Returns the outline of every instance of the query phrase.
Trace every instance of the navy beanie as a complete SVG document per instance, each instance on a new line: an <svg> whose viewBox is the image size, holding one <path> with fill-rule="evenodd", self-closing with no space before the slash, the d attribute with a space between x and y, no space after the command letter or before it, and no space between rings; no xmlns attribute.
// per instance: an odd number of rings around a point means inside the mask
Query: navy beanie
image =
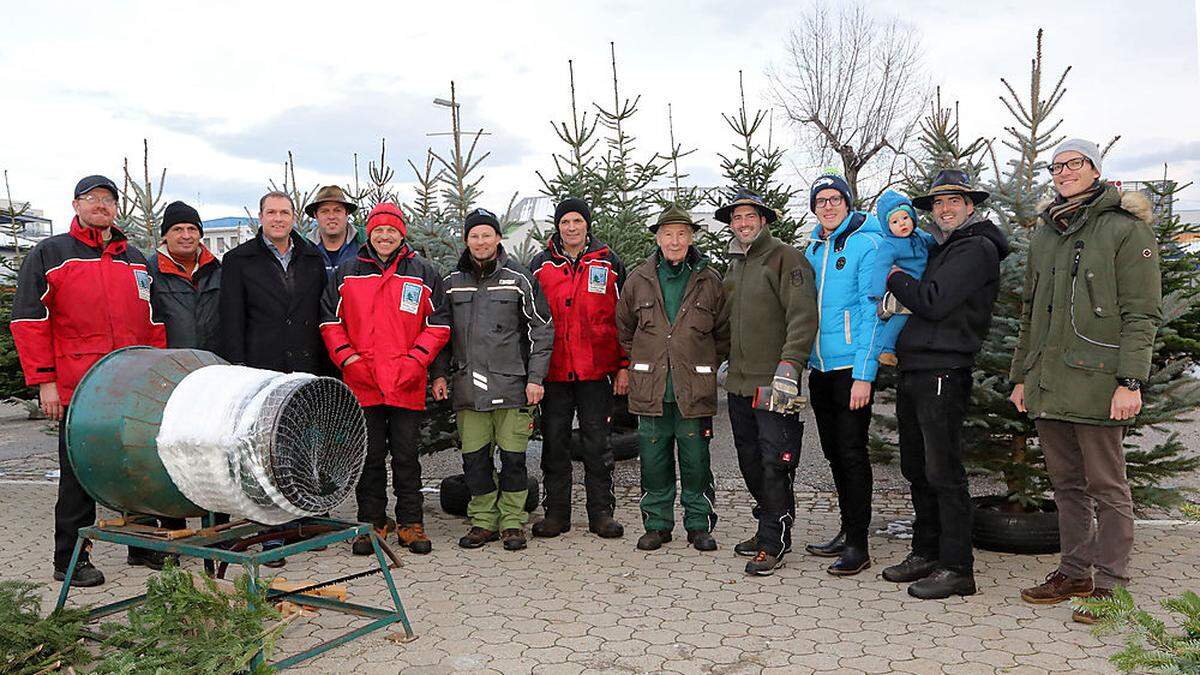
<svg viewBox="0 0 1200 675"><path fill-rule="evenodd" d="M854 198L849 185L842 176L834 173L828 173L823 175L813 182L810 191L810 211L815 213L816 205L816 196L820 191L828 189L834 189L841 193L846 203L848 209L852 209Z"/></svg>
<svg viewBox="0 0 1200 675"><path fill-rule="evenodd" d="M497 234L502 235L501 227L498 219L496 215L486 209L481 208L477 208L468 214L464 222L463 237L465 242L472 228L481 225L486 225L494 229Z"/></svg>
<svg viewBox="0 0 1200 675"><path fill-rule="evenodd" d="M556 227L564 215L571 212L577 212L582 216L589 227L592 219L590 208L587 203L582 199L573 197L569 197L561 201L557 206L555 210L554 222Z"/></svg>

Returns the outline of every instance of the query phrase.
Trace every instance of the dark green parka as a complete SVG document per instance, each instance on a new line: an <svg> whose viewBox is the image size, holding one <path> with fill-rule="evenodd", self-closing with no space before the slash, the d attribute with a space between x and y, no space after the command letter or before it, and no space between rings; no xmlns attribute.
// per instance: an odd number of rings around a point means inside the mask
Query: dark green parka
<svg viewBox="0 0 1200 675"><path fill-rule="evenodd" d="M1089 204L1079 208L1065 230L1060 231L1045 212L1031 239L1025 278L1020 335L1010 371L1011 381L1025 384L1025 402L1030 417L1100 425L1129 424L1110 419L1111 400L1119 378L1148 379L1155 336L1161 322L1161 277L1151 202L1143 195L1109 186Z"/></svg>

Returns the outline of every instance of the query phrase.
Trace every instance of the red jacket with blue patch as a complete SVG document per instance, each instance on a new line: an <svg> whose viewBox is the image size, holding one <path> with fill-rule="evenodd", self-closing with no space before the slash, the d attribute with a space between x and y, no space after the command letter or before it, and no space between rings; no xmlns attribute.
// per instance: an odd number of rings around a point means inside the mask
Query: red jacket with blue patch
<svg viewBox="0 0 1200 675"><path fill-rule="evenodd" d="M444 299L441 277L430 262L420 257L405 242L385 265L368 245L363 245L355 258L343 262L333 273L322 300L320 332L332 360L343 371L343 379L364 407L383 404L411 410L424 410L429 366L450 338L450 325L435 321L434 316ZM355 355L361 359L347 366L345 362Z"/></svg>
<svg viewBox="0 0 1200 675"><path fill-rule="evenodd" d="M34 386L55 381L61 403L67 404L83 375L101 357L119 348L136 345L166 348L165 326L153 318L150 297L152 281L144 255L129 244L124 234L113 226L108 243L101 240L99 229L85 226L75 217L68 233L52 236L37 244L26 256L20 268L10 326L27 385Z"/></svg>
<svg viewBox="0 0 1200 675"><path fill-rule="evenodd" d="M615 252L589 234L586 247L577 260L573 261L563 253L560 236L556 233L551 238L546 249L535 256L530 266L548 302L555 328L552 354L546 381L559 382L601 380L628 366L628 357L621 348L617 336L615 309L626 274L625 266Z"/></svg>

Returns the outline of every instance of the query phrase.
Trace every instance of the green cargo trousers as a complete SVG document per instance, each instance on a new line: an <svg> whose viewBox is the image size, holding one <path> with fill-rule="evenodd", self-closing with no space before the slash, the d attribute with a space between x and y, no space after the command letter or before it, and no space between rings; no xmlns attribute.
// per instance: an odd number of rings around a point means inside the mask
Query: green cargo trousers
<svg viewBox="0 0 1200 675"><path fill-rule="evenodd" d="M529 518L525 508L528 492L528 483L525 454L533 428L533 417L531 408L516 408L482 412L471 410L456 411L457 426L462 444L464 476L471 495L467 510L472 525L491 531L522 528ZM501 470L496 473L494 453L498 446Z"/></svg>
<svg viewBox="0 0 1200 675"><path fill-rule="evenodd" d="M674 526L674 506L676 494L676 480L675 463L677 447L682 489L681 501L684 512L684 526L689 531L711 531L717 522L714 506L715 493L710 464L709 446L712 434L712 417L683 419L675 402L664 402L662 417L638 416L638 424L642 498L640 507L646 531L662 530L671 531Z"/></svg>

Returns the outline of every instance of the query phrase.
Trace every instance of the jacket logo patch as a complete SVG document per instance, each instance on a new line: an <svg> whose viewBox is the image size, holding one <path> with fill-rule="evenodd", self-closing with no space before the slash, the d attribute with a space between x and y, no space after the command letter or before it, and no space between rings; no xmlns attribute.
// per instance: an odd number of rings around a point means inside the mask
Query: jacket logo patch
<svg viewBox="0 0 1200 675"><path fill-rule="evenodd" d="M1148 258L1152 257L1153 253L1152 253L1151 249L1147 248L1142 251L1142 255L1144 258Z"/></svg>
<svg viewBox="0 0 1200 675"><path fill-rule="evenodd" d="M713 371L712 367L708 365L695 365L695 371L699 374L711 374Z"/></svg>
<svg viewBox="0 0 1200 675"><path fill-rule="evenodd" d="M141 300L150 301L150 288L152 280L148 272L143 270L133 270L138 290L138 295Z"/></svg>
<svg viewBox="0 0 1200 675"><path fill-rule="evenodd" d="M405 282L403 285L400 306L400 311L412 314L417 314L423 289L421 285L411 282Z"/></svg>
<svg viewBox="0 0 1200 675"><path fill-rule="evenodd" d="M790 274L790 282L792 286L798 287L803 285L803 271L800 269L794 269Z"/></svg>
<svg viewBox="0 0 1200 675"><path fill-rule="evenodd" d="M841 270L845 267L846 263L846 259L843 255L843 257L839 257L835 264L836 270Z"/></svg>
<svg viewBox="0 0 1200 675"><path fill-rule="evenodd" d="M640 372L650 372L650 364L646 363L634 363L633 366L633 370Z"/></svg>
<svg viewBox="0 0 1200 675"><path fill-rule="evenodd" d="M497 282L502 285L513 285L517 283L516 279L506 278L505 279L501 279Z"/></svg>
<svg viewBox="0 0 1200 675"><path fill-rule="evenodd" d="M607 290L608 268L600 265L589 266L588 281L588 292L602 294Z"/></svg>

